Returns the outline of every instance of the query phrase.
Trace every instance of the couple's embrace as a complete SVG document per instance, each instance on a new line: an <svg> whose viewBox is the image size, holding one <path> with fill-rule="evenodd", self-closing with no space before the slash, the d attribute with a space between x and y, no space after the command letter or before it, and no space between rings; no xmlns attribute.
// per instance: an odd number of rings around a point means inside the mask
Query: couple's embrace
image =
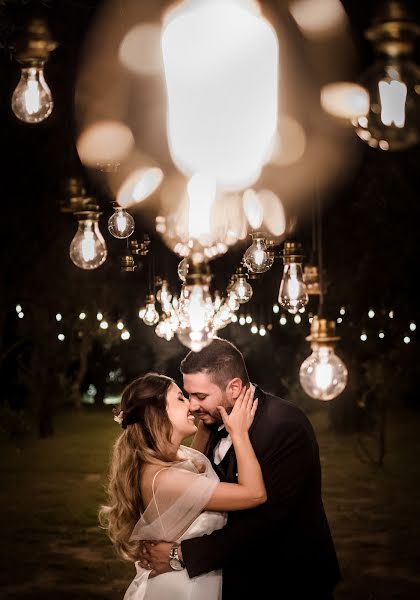
<svg viewBox="0 0 420 600"><path fill-rule="evenodd" d="M171 378L150 373L133 381L124 390L118 417L123 429L114 446L108 489L108 503L100 509L100 522L106 529L120 557L135 562L136 574L125 595L125 600L220 600L253 599L262 598L331 600L335 586L340 579L340 571L321 497L321 472L318 445L310 422L300 410L290 403L265 392L250 382L242 353L228 341L216 338L211 345L196 353L191 351L182 362L183 385L189 400ZM191 447L182 446L182 440L194 435ZM196 428L194 412L201 420Z"/></svg>

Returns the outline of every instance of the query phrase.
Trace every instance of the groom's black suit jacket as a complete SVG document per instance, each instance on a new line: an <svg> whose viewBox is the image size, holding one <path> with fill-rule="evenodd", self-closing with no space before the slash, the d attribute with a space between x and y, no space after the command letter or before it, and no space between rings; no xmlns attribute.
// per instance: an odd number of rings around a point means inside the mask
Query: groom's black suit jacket
<svg viewBox="0 0 420 600"><path fill-rule="evenodd" d="M334 587L341 578L335 550L321 497L321 471L318 445L311 424L302 411L289 402L264 392L257 387L255 396L260 400L250 432L250 439L262 468L268 498L266 503L254 509L229 512L227 526L210 534L182 542L182 552L189 576L193 577L217 569L223 568L223 600L277 598L281 600L323 600L330 597ZM222 481L237 482L236 457L232 446L218 467L213 462L214 439L209 439L208 456Z"/></svg>

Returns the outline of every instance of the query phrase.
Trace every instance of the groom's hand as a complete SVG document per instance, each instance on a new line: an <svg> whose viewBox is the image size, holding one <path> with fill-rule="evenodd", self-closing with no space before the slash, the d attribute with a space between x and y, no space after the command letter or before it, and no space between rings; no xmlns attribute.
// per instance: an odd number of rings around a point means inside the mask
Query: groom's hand
<svg viewBox="0 0 420 600"><path fill-rule="evenodd" d="M145 569L153 571L150 576L153 577L157 575L172 571L169 562L170 553L173 543L169 542L155 542L144 541L140 542L138 559L141 565Z"/></svg>

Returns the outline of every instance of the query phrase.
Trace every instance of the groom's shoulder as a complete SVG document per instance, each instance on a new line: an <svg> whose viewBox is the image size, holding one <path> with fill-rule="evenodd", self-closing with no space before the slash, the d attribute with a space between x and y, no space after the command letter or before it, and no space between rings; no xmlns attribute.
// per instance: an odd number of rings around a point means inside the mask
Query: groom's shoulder
<svg viewBox="0 0 420 600"><path fill-rule="evenodd" d="M284 398L262 390L265 401L264 401L266 417L268 419L274 424L289 423L291 426L294 422L297 426L300 425L312 429L310 422L304 411L288 400Z"/></svg>

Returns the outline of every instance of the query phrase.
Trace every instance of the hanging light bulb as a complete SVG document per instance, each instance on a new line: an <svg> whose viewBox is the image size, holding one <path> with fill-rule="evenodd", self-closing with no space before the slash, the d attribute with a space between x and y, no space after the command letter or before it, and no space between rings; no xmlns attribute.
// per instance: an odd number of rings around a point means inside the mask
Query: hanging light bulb
<svg viewBox="0 0 420 600"><path fill-rule="evenodd" d="M183 258L178 265L178 267L177 271L179 279L184 283L185 283L189 268L189 263L188 258Z"/></svg>
<svg viewBox="0 0 420 600"><path fill-rule="evenodd" d="M103 237L99 229L98 222L100 214L98 211L90 211L86 211L76 212L75 215L78 219L78 229L70 245L70 258L77 267L87 270L95 269L102 265L106 259L107 255L107 248Z"/></svg>
<svg viewBox="0 0 420 600"><path fill-rule="evenodd" d="M308 296L306 286L303 280L302 265L303 256L302 253L302 247L300 243L290 242L285 242L283 253L284 270L282 279L280 285L278 301L280 305L287 309L290 313L295 314L308 303Z"/></svg>
<svg viewBox="0 0 420 600"><path fill-rule="evenodd" d="M253 242L249 248L244 252L243 261L248 270L254 273L264 273L271 267L274 261L274 255L268 250L265 235L261 232L254 232L249 235L251 235Z"/></svg>
<svg viewBox="0 0 420 600"><path fill-rule="evenodd" d="M160 289L158 291L156 295L157 300L165 307L170 304L171 300L172 300L172 296L169 290L168 281L164 279L163 279L161 283Z"/></svg>
<svg viewBox="0 0 420 600"><path fill-rule="evenodd" d="M156 309L155 304L155 296L151 293L146 296L145 305L145 311L142 319L145 325L150 326L156 325L159 320L159 314Z"/></svg>
<svg viewBox="0 0 420 600"><path fill-rule="evenodd" d="M166 341L170 341L174 336L174 331L166 314L163 314L155 329L156 336L166 339Z"/></svg>
<svg viewBox="0 0 420 600"><path fill-rule="evenodd" d="M53 107L52 95L44 77L43 67L51 52L55 49L57 44L51 39L49 31L43 19L33 19L29 23L26 33L17 43L16 59L21 65L21 75L20 80L13 93L11 103L12 109L17 118L27 123L38 123L43 121L51 114Z"/></svg>
<svg viewBox="0 0 420 600"><path fill-rule="evenodd" d="M360 82L368 91L370 98L369 113L352 121L358 136L372 147L384 150L401 150L417 144L420 139L420 96L418 92L420 81L420 68L409 59L414 51L415 39L420 33L420 27L410 19L406 9L401 2L392 0L381 4L372 26L365 33L365 37L372 42L377 58L374 63L360 78Z"/></svg>
<svg viewBox="0 0 420 600"><path fill-rule="evenodd" d="M214 308L209 288L211 277L207 264L203 263L198 265L193 262L190 267L181 295L178 308L178 312L179 326L177 332L178 339L185 345L194 351L199 351L213 340L213 324Z"/></svg>
<svg viewBox="0 0 420 600"><path fill-rule="evenodd" d="M115 212L111 216L108 221L108 230L115 238L120 239L124 239L129 237L133 232L135 227L135 223L133 217L123 208L117 205L114 205Z"/></svg>
<svg viewBox="0 0 420 600"><path fill-rule="evenodd" d="M253 294L253 290L250 284L248 283L246 275L246 271L243 267L239 267L236 272L235 279L233 284L231 288L231 292L235 295L239 303L243 304L247 302L251 299Z"/></svg>
<svg viewBox="0 0 420 600"><path fill-rule="evenodd" d="M311 335L306 338L311 343L312 353L302 364L300 368L300 381L303 388L306 393L313 398L325 401L331 400L337 397L345 388L347 383L348 373L347 368L334 351L334 345L340 338L335 335L335 322L314 316L311 326Z"/></svg>

